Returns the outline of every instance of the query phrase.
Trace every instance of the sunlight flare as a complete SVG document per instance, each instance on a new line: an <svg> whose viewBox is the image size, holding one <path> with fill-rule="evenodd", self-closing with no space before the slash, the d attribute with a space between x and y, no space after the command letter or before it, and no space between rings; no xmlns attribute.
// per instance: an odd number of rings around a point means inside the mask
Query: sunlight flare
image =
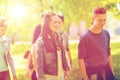
<svg viewBox="0 0 120 80"><path fill-rule="evenodd" d="M13 18L19 18L27 16L26 15L27 8L25 6L19 5L14 5L16 6L11 6L10 9L10 13Z"/></svg>

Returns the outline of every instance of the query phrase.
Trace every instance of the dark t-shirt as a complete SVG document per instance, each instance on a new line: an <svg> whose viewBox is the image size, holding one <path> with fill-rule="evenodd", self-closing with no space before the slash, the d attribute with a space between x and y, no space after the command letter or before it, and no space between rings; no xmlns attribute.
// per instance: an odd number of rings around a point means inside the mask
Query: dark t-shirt
<svg viewBox="0 0 120 80"><path fill-rule="evenodd" d="M100 66L104 65L108 63L108 57L110 54L110 44L109 46L110 40L110 36L108 32L109 31L107 31L103 29L101 32L102 33L97 34L93 33L89 30L82 35L81 35L79 44L78 49L78 59L84 59L85 63L85 66L91 67L94 66Z"/></svg>

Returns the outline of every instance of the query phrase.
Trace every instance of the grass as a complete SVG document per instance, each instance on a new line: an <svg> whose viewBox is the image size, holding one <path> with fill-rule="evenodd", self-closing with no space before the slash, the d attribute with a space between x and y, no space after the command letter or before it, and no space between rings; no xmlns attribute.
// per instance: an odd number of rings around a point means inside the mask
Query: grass
<svg viewBox="0 0 120 80"><path fill-rule="evenodd" d="M24 76L26 67L26 61L23 57L24 54L27 49L29 49L29 45L25 45L27 46L23 45L19 46L21 45L12 45L11 50L12 48L13 56L13 57L17 73L18 80L31 80L29 79ZM81 80L80 72L79 69L78 65L78 61L77 57L78 55L77 51L78 53L77 48L78 44L76 43L72 44L71 43L70 48L71 52L73 61L73 68L71 72L70 79L68 80ZM118 79L119 78L120 80L120 63L119 65L120 61L120 48L119 50L120 46L120 42L115 42L117 43L113 42L112 42L110 46L111 46L111 53L113 58L114 66L113 64L115 72L115 73Z"/></svg>

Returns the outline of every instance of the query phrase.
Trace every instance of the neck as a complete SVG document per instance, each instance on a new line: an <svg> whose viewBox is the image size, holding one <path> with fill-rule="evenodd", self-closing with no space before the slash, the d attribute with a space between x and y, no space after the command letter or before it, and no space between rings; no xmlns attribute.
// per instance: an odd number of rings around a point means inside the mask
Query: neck
<svg viewBox="0 0 120 80"><path fill-rule="evenodd" d="M99 33L103 30L98 27L94 25L90 27L89 30L94 33Z"/></svg>

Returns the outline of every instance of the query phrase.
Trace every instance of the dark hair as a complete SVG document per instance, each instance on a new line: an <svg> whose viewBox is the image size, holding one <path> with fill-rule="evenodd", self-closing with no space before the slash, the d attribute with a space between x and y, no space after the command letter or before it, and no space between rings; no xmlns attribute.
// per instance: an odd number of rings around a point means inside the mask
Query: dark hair
<svg viewBox="0 0 120 80"><path fill-rule="evenodd" d="M54 52L56 49L55 39L54 38L51 30L49 26L50 20L51 22L51 17L56 15L56 14L52 12L47 12L49 13L44 14L43 21L44 19L43 24L42 29L43 27L41 35L42 36L45 47L48 52Z"/></svg>
<svg viewBox="0 0 120 80"><path fill-rule="evenodd" d="M41 24L38 24L35 28L33 34L32 40L32 44L34 44L39 36L41 32ZM44 13L42 13L40 17L41 18L45 17L44 16Z"/></svg>
<svg viewBox="0 0 120 80"><path fill-rule="evenodd" d="M32 40L32 44L34 44L39 36L41 32L41 25L40 24L36 26L34 30Z"/></svg>
<svg viewBox="0 0 120 80"><path fill-rule="evenodd" d="M107 10L106 9L105 7L95 7L92 12L92 15L99 14L105 14Z"/></svg>

